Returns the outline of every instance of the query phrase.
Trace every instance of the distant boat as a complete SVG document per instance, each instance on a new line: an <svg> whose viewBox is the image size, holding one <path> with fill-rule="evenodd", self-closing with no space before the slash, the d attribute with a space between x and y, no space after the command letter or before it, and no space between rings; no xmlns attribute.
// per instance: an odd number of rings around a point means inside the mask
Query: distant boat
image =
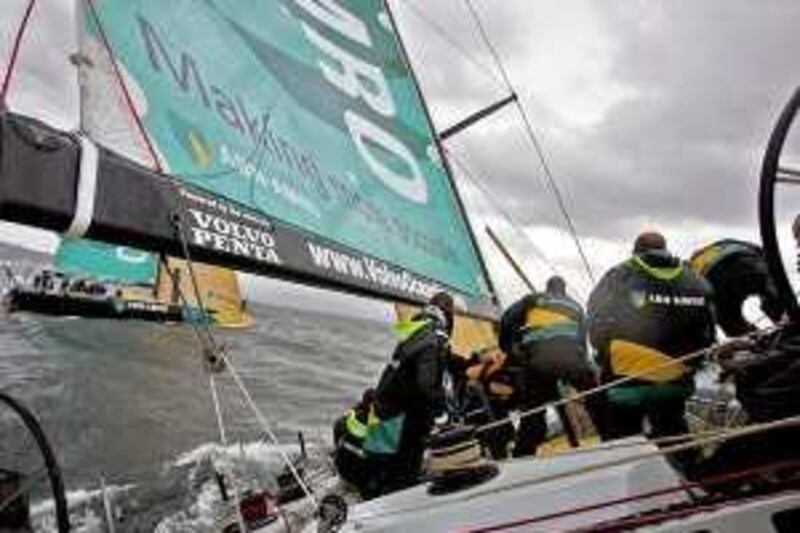
<svg viewBox="0 0 800 533"><path fill-rule="evenodd" d="M111 245L85 239L63 239L56 253L54 270L45 269L33 276L29 283L13 287L6 296L6 304L9 312L26 311L55 316L74 316L86 318L131 319L164 322L205 321L225 327L245 327L252 324L252 318L245 310L245 304L241 297L235 272L227 269L200 264L193 265L198 281L202 311L189 280L185 262L170 258L159 263L154 254L128 247Z"/></svg>

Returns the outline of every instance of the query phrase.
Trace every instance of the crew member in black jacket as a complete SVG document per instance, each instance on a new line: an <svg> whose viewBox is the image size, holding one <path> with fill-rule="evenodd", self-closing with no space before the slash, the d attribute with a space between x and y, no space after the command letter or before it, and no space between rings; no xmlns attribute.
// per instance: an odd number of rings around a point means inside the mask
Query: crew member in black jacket
<svg viewBox="0 0 800 533"><path fill-rule="evenodd" d="M518 386L519 408L525 412L560 398L558 385L560 380L570 384L580 390L593 387L596 383L595 375L586 358L586 338L584 313L580 304L566 294L566 283L560 276L553 276L547 282L545 292L527 295L508 308L501 318L499 340L501 349L510 355L513 364L521 368L523 380ZM513 452L514 456L533 455L546 436L546 420L545 411L521 417ZM562 419L568 424L562 410Z"/></svg>
<svg viewBox="0 0 800 533"><path fill-rule="evenodd" d="M421 312L410 320L401 320L394 327L400 341L393 354L392 359L383 372L376 390L375 402L377 417L383 421L397 420L400 432L398 448L391 453L383 454L380 462L382 490L386 493L413 485L419 479L426 442L436 417L445 412L444 376L451 358L449 339L453 326L453 300L447 293L441 292L434 295Z"/></svg>
<svg viewBox="0 0 800 533"><path fill-rule="evenodd" d="M600 429L603 438L617 438L641 433L644 418L649 419L653 438L686 433L688 429L684 416L686 400L694 390L693 363L668 364L670 360L709 346L713 342L715 335L711 288L684 263L668 252L664 237L660 233L648 232L640 235L636 240L631 258L607 272L592 292L588 304L589 336L599 355L604 382L627 376L638 376L632 380L607 391L607 407Z"/></svg>
<svg viewBox="0 0 800 533"><path fill-rule="evenodd" d="M730 239L724 239L708 245L693 254L690 261L691 268L696 274L705 278L714 290L714 304L718 323L727 336L741 336L757 328L743 316L743 303L750 297L759 297L762 310L775 324L781 319L785 311L785 307L769 274L762 249L757 245L747 242Z"/></svg>

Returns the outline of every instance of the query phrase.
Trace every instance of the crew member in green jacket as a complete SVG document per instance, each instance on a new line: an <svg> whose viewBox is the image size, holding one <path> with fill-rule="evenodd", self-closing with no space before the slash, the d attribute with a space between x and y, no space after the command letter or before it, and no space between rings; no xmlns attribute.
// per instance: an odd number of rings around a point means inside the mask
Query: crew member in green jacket
<svg viewBox="0 0 800 533"><path fill-rule="evenodd" d="M641 433L645 416L650 423L653 438L688 433L685 415L685 402L694 390L693 369L697 362L669 364L673 359L710 346L716 336L710 286L684 263L668 252L665 239L660 233L646 232L636 239L632 257L605 274L591 294L588 303L589 337L598 354L602 368L602 381L607 382L627 376L636 376L633 380L608 390L606 408L600 430L603 438L618 438Z"/></svg>

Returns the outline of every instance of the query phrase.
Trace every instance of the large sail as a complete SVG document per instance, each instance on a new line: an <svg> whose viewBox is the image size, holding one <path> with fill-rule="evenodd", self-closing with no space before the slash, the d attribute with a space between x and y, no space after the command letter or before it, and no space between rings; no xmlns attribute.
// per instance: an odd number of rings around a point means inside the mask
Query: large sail
<svg viewBox="0 0 800 533"><path fill-rule="evenodd" d="M55 256L55 264L58 269L66 273L103 280L139 285L153 285L156 279L157 263L153 254L122 246L111 245L86 239L65 239L60 243Z"/></svg>
<svg viewBox="0 0 800 533"><path fill-rule="evenodd" d="M450 289L472 309L491 300L485 272L441 155L426 111L388 11L383 1L251 0L140 0L121 2L83 0L82 71L84 126L111 134L94 140L152 168L156 160L163 170L192 187L179 194L190 244L218 255L243 258L242 264L262 263L284 277L419 302L438 289ZM120 117L109 128L108 117ZM132 111L141 118L141 131Z"/></svg>

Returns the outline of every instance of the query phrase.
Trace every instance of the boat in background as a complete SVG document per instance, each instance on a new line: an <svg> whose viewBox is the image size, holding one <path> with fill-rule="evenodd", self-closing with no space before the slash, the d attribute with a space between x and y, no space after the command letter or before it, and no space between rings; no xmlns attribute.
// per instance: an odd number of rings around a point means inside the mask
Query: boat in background
<svg viewBox="0 0 800 533"><path fill-rule="evenodd" d="M54 269L43 269L24 283L18 283L5 294L4 301L9 312L25 311L52 316L73 316L85 318L130 319L163 322L205 321L223 327L246 327L252 324L252 317L246 312L246 302L241 298L236 273L228 269L201 264L193 265L200 290L202 309L192 287L187 285L190 279L185 262L171 258L159 262L155 254L123 246L111 245L86 239L66 239L59 244L54 260Z"/></svg>

